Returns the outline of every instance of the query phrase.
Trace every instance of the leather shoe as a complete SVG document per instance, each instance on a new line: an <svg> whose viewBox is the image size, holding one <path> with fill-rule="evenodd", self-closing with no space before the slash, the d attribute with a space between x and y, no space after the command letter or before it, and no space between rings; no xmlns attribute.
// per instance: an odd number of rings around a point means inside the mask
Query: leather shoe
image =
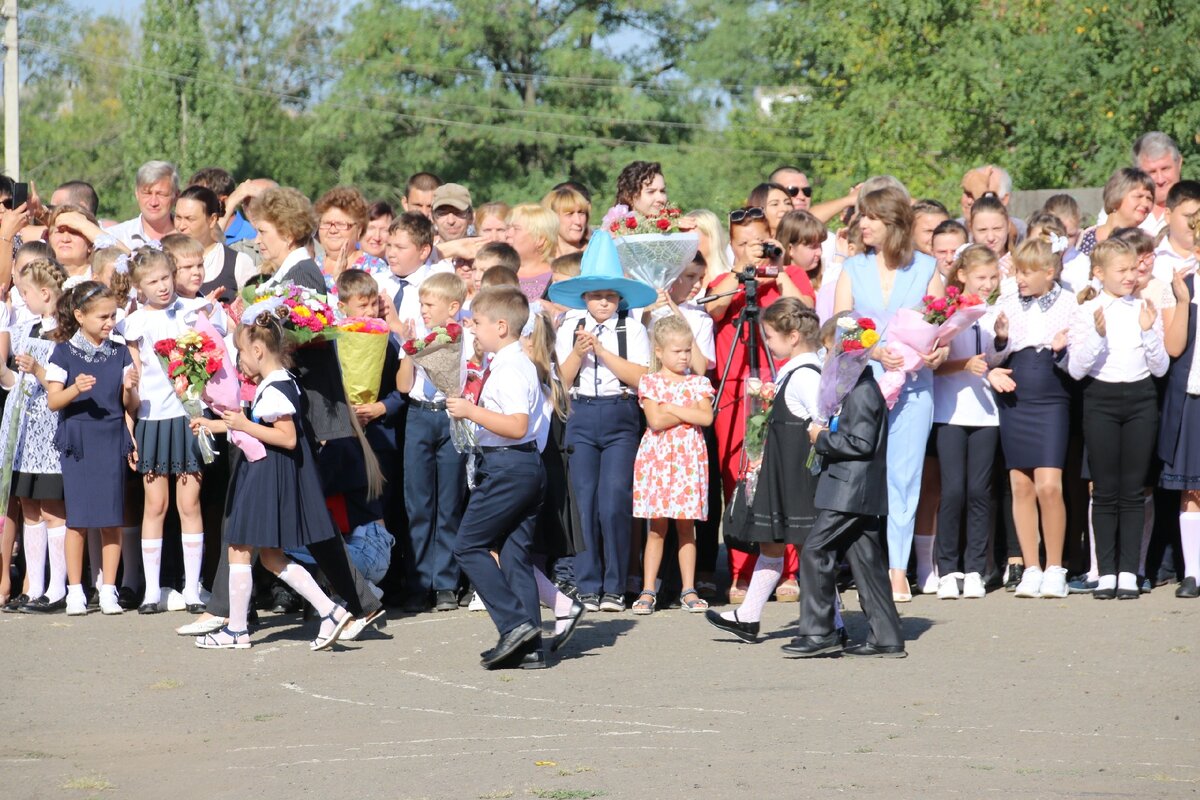
<svg viewBox="0 0 1200 800"><path fill-rule="evenodd" d="M450 590L442 590L436 592L436 596L435 609L440 612L445 611L452 611L458 609L458 601L455 592Z"/></svg>
<svg viewBox="0 0 1200 800"><path fill-rule="evenodd" d="M162 610L158 603L143 603L138 609L138 613L141 615L146 615L162 613Z"/></svg>
<svg viewBox="0 0 1200 800"><path fill-rule="evenodd" d="M550 652L556 652L567 643L574 633L585 611L584 606L576 600L572 604L571 609L565 617L559 619L563 621L569 621L567 627L560 633L555 635L552 640L550 647Z"/></svg>
<svg viewBox="0 0 1200 800"><path fill-rule="evenodd" d="M43 595L26 603L20 607L20 613L54 613L66 610L66 599L65 595L57 601L53 602L49 601L47 596Z"/></svg>
<svg viewBox="0 0 1200 800"><path fill-rule="evenodd" d="M843 651L843 647L836 633L825 636L803 636L792 639L788 644L783 645L781 649L788 655L801 658L840 655Z"/></svg>
<svg viewBox="0 0 1200 800"><path fill-rule="evenodd" d="M422 594L418 595L413 595L406 597L402 604L401 608L404 613L423 613L429 610L430 607L427 595Z"/></svg>
<svg viewBox="0 0 1200 800"><path fill-rule="evenodd" d="M541 633L540 628L529 622L525 622L501 636L496 646L480 661L483 667L490 669L520 652L523 645L540 637Z"/></svg>
<svg viewBox="0 0 1200 800"><path fill-rule="evenodd" d="M122 586L118 593L118 604L125 610L133 610L138 608L140 604L140 596L132 589L128 587Z"/></svg>
<svg viewBox="0 0 1200 800"><path fill-rule="evenodd" d="M4 605L2 609L4 613L18 613L21 607L32 599L26 594L23 593L11 599Z"/></svg>
<svg viewBox="0 0 1200 800"><path fill-rule="evenodd" d="M511 656L496 663L488 669L524 669L528 670L543 669L548 667L545 654L540 639L534 639L521 646ZM488 651L480 655L486 658L494 651Z"/></svg>
<svg viewBox="0 0 1200 800"><path fill-rule="evenodd" d="M1188 599L1200 597L1200 587L1198 587L1197 579L1193 577L1185 577L1180 583L1177 588L1175 594L1176 598L1188 598Z"/></svg>
<svg viewBox="0 0 1200 800"><path fill-rule="evenodd" d="M729 633L741 640L748 643L757 643L760 626L760 622L744 622L736 619L736 609L734 612L735 620L727 620L719 613L711 609L705 612L705 619L716 628Z"/></svg>
<svg viewBox="0 0 1200 800"><path fill-rule="evenodd" d="M844 653L849 656L886 658L905 658L907 653L903 645L884 646L868 642L845 648Z"/></svg>

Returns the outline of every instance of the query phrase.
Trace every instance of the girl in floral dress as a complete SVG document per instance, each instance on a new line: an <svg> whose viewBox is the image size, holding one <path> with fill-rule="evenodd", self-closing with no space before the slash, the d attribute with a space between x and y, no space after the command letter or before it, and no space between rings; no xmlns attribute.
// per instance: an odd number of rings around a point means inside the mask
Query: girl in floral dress
<svg viewBox="0 0 1200 800"><path fill-rule="evenodd" d="M713 422L713 387L706 377L688 373L693 337L689 326L681 317L671 316L658 321L653 329L654 364L658 369L644 375L639 382L639 398L647 420L647 428L640 443L635 462L633 490L633 516L650 520L650 533L644 549L644 586L632 609L635 614L652 614L657 597L655 587L669 521L674 520L679 543L678 557L683 587L679 601L684 611L701 613L709 607L693 588L696 558L693 521L707 519L707 451L700 428Z"/></svg>

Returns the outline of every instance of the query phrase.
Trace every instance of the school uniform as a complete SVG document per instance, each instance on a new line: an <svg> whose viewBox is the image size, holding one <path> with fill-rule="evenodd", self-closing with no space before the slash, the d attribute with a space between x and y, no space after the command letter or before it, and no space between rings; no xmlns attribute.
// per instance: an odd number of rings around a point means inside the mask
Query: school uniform
<svg viewBox="0 0 1200 800"><path fill-rule="evenodd" d="M233 302L237 295L240 286L239 277L253 271L253 262L246 254L238 252L227 246L215 244L204 256L203 264L204 270L204 282L200 288L200 295L207 295L219 287L222 291L218 298L219 302L228 304Z"/></svg>
<svg viewBox="0 0 1200 800"><path fill-rule="evenodd" d="M1164 347L1161 317L1157 316L1151 330L1142 330L1139 319L1143 303L1133 295L1119 298L1103 293L1079 306L1071 327L1069 371L1074 378L1083 380L1084 411L1083 426L1093 487L1092 517L1100 575L1138 574L1144 507L1143 488L1153 455L1158 427L1157 394L1153 378L1164 376L1170 363ZM1095 310L1103 309L1106 331L1103 337L1095 330Z"/></svg>
<svg viewBox="0 0 1200 800"><path fill-rule="evenodd" d="M424 264L408 275L398 276L391 274L376 276L382 292L391 298L400 320L405 321L421 321L420 310L419 289L424 280L431 275L441 272L453 272L453 263L451 261Z"/></svg>
<svg viewBox="0 0 1200 800"><path fill-rule="evenodd" d="M1190 252L1180 255L1165 237L1154 251L1153 276L1169 287L1176 272L1185 271L1190 274L1196 270L1197 260L1194 254Z"/></svg>
<svg viewBox="0 0 1200 800"><path fill-rule="evenodd" d="M531 556L534 532L541 508L546 479L540 453L546 444L551 416L534 365L524 353L519 342L513 342L497 351L485 376L478 403L483 408L505 415L526 414L529 418L523 435L512 440L478 427L479 454L476 463L475 485L454 542L454 557L483 600L492 619L502 637L525 623L540 626L540 610ZM492 558L491 550L499 551L499 564Z"/></svg>
<svg viewBox="0 0 1200 800"><path fill-rule="evenodd" d="M576 494L586 549L575 557L576 583L582 595L624 594L631 543L633 467L641 435L641 418L636 389L622 384L592 353L584 355L576 379L571 387L572 409L566 432L571 482ZM650 349L646 330L632 314L618 314L600 324L587 312L569 314L558 329L556 343L557 363L563 363L574 347L576 330L581 328L596 335L604 348L639 366L649 365Z"/></svg>

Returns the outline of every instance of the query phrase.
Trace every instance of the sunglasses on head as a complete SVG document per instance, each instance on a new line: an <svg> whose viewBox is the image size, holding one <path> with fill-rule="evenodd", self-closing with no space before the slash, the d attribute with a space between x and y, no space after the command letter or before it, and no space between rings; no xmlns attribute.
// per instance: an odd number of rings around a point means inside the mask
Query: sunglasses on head
<svg viewBox="0 0 1200 800"><path fill-rule="evenodd" d="M811 198L813 193L812 186L788 186L784 188L788 195L793 198L797 197L798 194L803 193L806 197Z"/></svg>
<svg viewBox="0 0 1200 800"><path fill-rule="evenodd" d="M752 220L763 219L765 215L761 207L749 207L740 209L730 212L729 217L729 222L733 224L738 224Z"/></svg>

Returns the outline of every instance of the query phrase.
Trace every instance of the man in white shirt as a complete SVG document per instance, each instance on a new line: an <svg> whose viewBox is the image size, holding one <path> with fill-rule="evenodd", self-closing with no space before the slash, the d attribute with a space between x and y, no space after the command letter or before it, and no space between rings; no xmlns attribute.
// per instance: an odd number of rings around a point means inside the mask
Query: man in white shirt
<svg viewBox="0 0 1200 800"><path fill-rule="evenodd" d="M176 232L171 213L179 191L178 172L173 164L163 161L149 161L138 168L135 180L135 195L140 211L139 216L108 228L107 232L127 247L134 249L146 243L159 243L164 236Z"/></svg>

